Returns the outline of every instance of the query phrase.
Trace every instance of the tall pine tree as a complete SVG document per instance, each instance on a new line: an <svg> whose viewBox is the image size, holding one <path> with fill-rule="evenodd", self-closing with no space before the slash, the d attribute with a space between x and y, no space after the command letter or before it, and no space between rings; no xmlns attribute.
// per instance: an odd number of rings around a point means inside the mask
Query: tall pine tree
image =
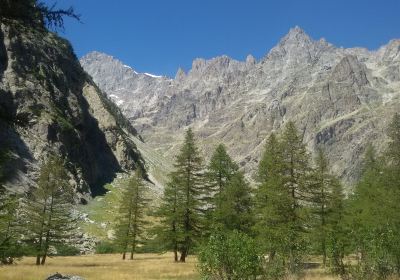
<svg viewBox="0 0 400 280"><path fill-rule="evenodd" d="M159 219L159 225L155 227L154 231L161 245L164 250L172 250L174 253L174 258L175 262L178 262L178 252L182 234L181 217L181 210L180 203L182 200L182 193L178 186L178 182L174 176L174 174L170 174L170 178L164 189L163 196L160 207L157 210L155 214Z"/></svg>
<svg viewBox="0 0 400 280"><path fill-rule="evenodd" d="M283 182L283 186L289 193L289 198L288 225L289 229L287 242L288 240L289 271L296 272L300 267L299 265L305 252L305 248L306 212L305 203L309 194L310 185L309 181L310 169L309 156L300 136L294 123L290 121L286 125L282 135L282 144Z"/></svg>
<svg viewBox="0 0 400 280"><path fill-rule="evenodd" d="M283 165L281 147L281 143L273 132L266 143L264 152L258 168L258 187L255 192L256 210L256 220L255 231L260 245L267 254L273 259L276 253L280 254L284 254L285 250L285 242L284 237L288 231L287 226L287 214L290 207L288 191L283 187Z"/></svg>
<svg viewBox="0 0 400 280"><path fill-rule="evenodd" d="M310 172L309 156L293 122L288 122L284 129L280 140L277 139L273 133L267 141L266 149L260 163L258 177L259 183L259 187L256 193L257 210L256 213L257 222L256 227L258 238L272 260L276 254L282 259L291 273L295 273L300 267L300 263L305 251L306 212L305 205L309 196L310 186L309 182Z"/></svg>
<svg viewBox="0 0 400 280"><path fill-rule="evenodd" d="M182 233L182 241L180 247L181 254L180 259L181 262L185 262L186 258L190 251L195 245L200 235L201 223L201 207L202 209L201 197L203 194L203 175L204 173L200 154L195 142L194 135L191 129L189 128L186 133L184 143L176 159L175 170L176 168L175 176L182 195L182 201L179 202L181 208L180 215L181 213Z"/></svg>
<svg viewBox="0 0 400 280"><path fill-rule="evenodd" d="M145 215L147 210L148 201L148 190L142 179L142 172L140 168L138 168L135 174L128 179L125 186L122 194L122 198L120 202L119 212L120 214L116 227L116 243L119 245L123 252L122 259L126 259L126 252L130 249L130 259L132 260L137 247L141 243L144 238L143 236L147 223L145 219Z"/></svg>
<svg viewBox="0 0 400 280"><path fill-rule="evenodd" d="M175 170L170 176L171 180L164 194L163 202L163 206L161 213L166 215L160 219L164 226L160 228L168 229L171 237L171 242L174 249L180 252L179 262L185 262L186 258L190 252L197 244L201 236L201 231L203 222L204 204L203 200L204 194L204 173L201 156L195 142L194 135L190 127L186 133L184 142L176 159L175 166ZM167 202L173 202L173 207L164 207ZM160 232L164 237L169 235L164 231Z"/></svg>
<svg viewBox="0 0 400 280"><path fill-rule="evenodd" d="M315 158L315 167L312 173L311 200L311 211L314 219L312 225L313 226L312 239L317 240L317 252L322 254L323 258L323 265L326 266L327 256L327 240L330 227L328 217L332 212L338 210L331 207L340 206L340 183L338 179L330 173L328 161L322 148L317 149L317 154ZM333 203L333 198L336 201Z"/></svg>
<svg viewBox="0 0 400 280"><path fill-rule="evenodd" d="M345 197L342 186L338 180L334 180L332 186L330 196L327 207L329 211L326 217L326 231L327 235L325 240L326 244L326 253L329 258L330 265L334 274L340 275L343 279L346 274L346 267L344 261L346 254L349 251L350 245L349 227L347 221L347 214L345 201Z"/></svg>
<svg viewBox="0 0 400 280"><path fill-rule="evenodd" d="M208 231L212 230L213 226L215 222L215 214L216 208L221 208L218 204L224 200L221 196L224 191L229 184L231 180L238 172L238 166L231 158L228 154L224 145L218 145L211 158L206 170L205 177L205 186L203 199L205 202L206 221L207 225L205 226Z"/></svg>
<svg viewBox="0 0 400 280"><path fill-rule="evenodd" d="M393 264L389 250L391 233L394 228L392 222L393 213L391 208L387 207L393 200L393 191L391 194L389 185L387 181L387 170L384 159L376 154L375 149L370 145L367 149L364 159L362 176L356 187L355 192L351 199L351 216L350 221L353 227L352 234L353 245L359 258L357 269L360 276L369 279L385 279L390 273Z"/></svg>
<svg viewBox="0 0 400 280"><path fill-rule="evenodd" d="M236 172L222 191L217 198L216 208L213 219L216 229L226 231L236 231L248 234L250 235L253 224L253 204L252 191L242 172Z"/></svg>
<svg viewBox="0 0 400 280"><path fill-rule="evenodd" d="M27 241L31 244L36 254L36 265L44 265L49 251L50 246L65 243L71 239L73 231L76 226L76 221L73 215L73 196L74 192L68 181L68 175L62 159L57 156L50 156L50 158L42 165L37 186L24 202L25 206L23 210L23 219L25 223Z"/></svg>

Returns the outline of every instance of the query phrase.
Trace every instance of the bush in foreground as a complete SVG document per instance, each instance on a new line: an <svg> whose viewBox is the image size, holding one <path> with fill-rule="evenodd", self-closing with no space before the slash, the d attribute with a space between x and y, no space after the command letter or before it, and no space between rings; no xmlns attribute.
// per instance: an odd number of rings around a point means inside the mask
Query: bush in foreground
<svg viewBox="0 0 400 280"><path fill-rule="evenodd" d="M207 244L204 245L200 248L198 256L199 263L198 268L202 278L207 280L216 279L225 280L223 279L238 280L254 279L261 274L261 259L258 253L257 247L253 239L245 234L234 231L229 233L218 233L211 235Z"/></svg>

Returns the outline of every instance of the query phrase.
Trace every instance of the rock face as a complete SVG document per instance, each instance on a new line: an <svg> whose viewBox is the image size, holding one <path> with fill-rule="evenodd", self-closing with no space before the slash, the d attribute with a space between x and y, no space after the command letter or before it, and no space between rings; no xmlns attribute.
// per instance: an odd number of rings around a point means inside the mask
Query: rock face
<svg viewBox="0 0 400 280"><path fill-rule="evenodd" d="M79 276L61 275L63 274L57 273L55 274L50 276L45 279L48 280L83 280L85 279Z"/></svg>
<svg viewBox="0 0 400 280"><path fill-rule="evenodd" d="M56 35L45 30L34 29L12 20L1 20L0 25L0 148L12 151L12 157L7 166L8 181L6 187L17 189L26 189L33 185L37 176L39 164L51 153L61 154L69 164L70 182L80 192L86 194L101 194L103 184L112 180L117 172L134 169L143 162L139 152L131 139L138 136L136 131L123 116L119 110L95 84L81 67L69 43Z"/></svg>
<svg viewBox="0 0 400 280"><path fill-rule="evenodd" d="M260 62L249 56L242 62L223 56L207 60L198 58L193 62L192 69L186 73L181 68L174 79L163 77L153 77L138 73L111 56L96 52L87 55L81 59L81 64L94 80L116 103L150 145L168 157L173 156L181 142L184 128L191 126L200 139L206 158L219 142L225 143L229 151L246 171L254 171L261 154L266 137L273 131L279 131L287 120L293 120L298 127L308 148L313 152L320 145L326 150L334 172L349 184L357 178L362 155L367 142L372 142L380 148L385 144L385 132L388 120L400 109L400 40L395 40L375 51L358 48L345 49L335 47L324 39L314 40L298 27L294 27Z"/></svg>

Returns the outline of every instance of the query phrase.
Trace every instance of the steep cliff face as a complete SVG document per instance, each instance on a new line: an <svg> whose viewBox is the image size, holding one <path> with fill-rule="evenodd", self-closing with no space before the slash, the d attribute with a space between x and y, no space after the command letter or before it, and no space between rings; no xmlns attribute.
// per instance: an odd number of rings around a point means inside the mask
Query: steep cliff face
<svg viewBox="0 0 400 280"><path fill-rule="evenodd" d="M137 133L112 102L98 88L81 67L69 43L56 35L43 29L35 29L13 20L2 20L0 24L0 147L12 151L12 156L7 165L7 187L17 189L26 189L33 185L37 175L39 165L51 152L64 156L69 164L70 182L79 191L85 194L101 194L103 184L112 180L117 172L134 169L139 165L143 165L143 161L135 145L131 139L137 137Z"/></svg>
<svg viewBox="0 0 400 280"><path fill-rule="evenodd" d="M175 152L185 128L191 126L199 136L206 158L219 141L225 143L230 152L246 171L253 172L260 157L266 137L273 131L279 131L287 120L295 121L309 149L313 152L319 145L326 149L334 171L348 183L352 183L357 177L362 154L367 143L372 142L380 148L384 145L387 120L400 109L400 41L395 39L375 52L360 48L337 48L323 39L313 40L300 27L295 27L272 49L258 63L251 55L244 61L237 61L226 56L217 57L209 60L197 59L193 62L192 69L186 73L180 68L174 80L164 77L146 77L146 82L142 82L143 76L112 57L99 53L91 53L81 59L81 64L99 85L119 106L150 145L170 158Z"/></svg>

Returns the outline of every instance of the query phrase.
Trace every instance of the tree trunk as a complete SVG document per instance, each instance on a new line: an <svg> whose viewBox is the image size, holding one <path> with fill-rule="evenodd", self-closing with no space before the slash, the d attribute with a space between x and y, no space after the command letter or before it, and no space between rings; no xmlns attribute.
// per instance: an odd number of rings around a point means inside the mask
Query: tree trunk
<svg viewBox="0 0 400 280"><path fill-rule="evenodd" d="M323 259L323 264L324 268L326 266L327 252L325 244L325 240L324 239L322 243Z"/></svg>
<svg viewBox="0 0 400 280"><path fill-rule="evenodd" d="M177 262L178 262L178 250L176 242L175 241L174 248L174 261Z"/></svg>
<svg viewBox="0 0 400 280"><path fill-rule="evenodd" d="M133 256L135 252L136 244L136 239L135 241L136 237L134 237L134 240L132 244L131 252L130 256L130 260L133 260Z"/></svg>
<svg viewBox="0 0 400 280"><path fill-rule="evenodd" d="M36 258L36 265L40 265L41 262L40 261L41 258L40 255L37 255Z"/></svg>
<svg viewBox="0 0 400 280"><path fill-rule="evenodd" d="M122 257L123 260L127 259L126 258L126 252L124 250Z"/></svg>
<svg viewBox="0 0 400 280"><path fill-rule="evenodd" d="M183 249L181 253L180 260L179 261L183 263L185 263L187 254L187 250L185 248L184 251Z"/></svg>
<svg viewBox="0 0 400 280"><path fill-rule="evenodd" d="M47 249L45 253L43 256L41 261L41 265L44 265L46 260L47 254Z"/></svg>

